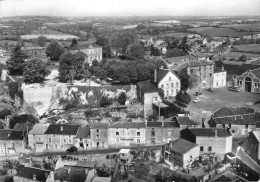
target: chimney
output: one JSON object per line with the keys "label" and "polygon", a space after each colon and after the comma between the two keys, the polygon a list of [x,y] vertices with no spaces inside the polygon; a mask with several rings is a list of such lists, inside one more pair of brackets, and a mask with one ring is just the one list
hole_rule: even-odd
{"label": "chimney", "polygon": [[63,127],[61,125],[61,131],[63,131]]}
{"label": "chimney", "polygon": [[215,137],[218,137],[217,129],[215,129]]}
{"label": "chimney", "polygon": [[33,174],[33,180],[36,181],[36,174]]}
{"label": "chimney", "polygon": [[154,73],[154,82],[157,82],[157,70],[155,68]]}

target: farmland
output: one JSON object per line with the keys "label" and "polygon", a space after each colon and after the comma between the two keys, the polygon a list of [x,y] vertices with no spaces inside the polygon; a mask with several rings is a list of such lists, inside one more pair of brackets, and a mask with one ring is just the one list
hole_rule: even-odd
{"label": "farmland", "polygon": [[245,55],[250,58],[260,58],[260,54],[245,53],[239,52],[229,52],[225,54],[223,54],[224,57],[229,58],[237,58],[241,56],[241,55]]}
{"label": "farmland", "polygon": [[252,31],[260,31],[260,23],[255,23],[257,24],[238,24],[224,25],[221,27],[233,28],[237,30]]}
{"label": "farmland", "polygon": [[243,36],[250,35],[253,33],[251,32],[239,32],[231,29],[225,28],[208,27],[199,27],[197,28],[193,28],[188,30],[194,32],[195,32],[202,35],[212,37],[239,37]]}
{"label": "farmland", "polygon": [[[4,47],[4,44],[7,43],[9,45],[16,45],[17,43],[17,41],[9,40],[0,40],[0,46],[3,47]],[[25,46],[29,46],[27,47],[32,46],[32,43],[30,42],[25,42]]]}
{"label": "farmland", "polygon": [[235,47],[238,51],[247,52],[252,52],[260,54],[260,44],[247,44],[243,45],[236,45]]}

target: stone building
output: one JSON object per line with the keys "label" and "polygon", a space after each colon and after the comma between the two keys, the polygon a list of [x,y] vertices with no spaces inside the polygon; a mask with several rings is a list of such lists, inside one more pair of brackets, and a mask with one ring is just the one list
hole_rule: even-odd
{"label": "stone building", "polygon": [[136,146],[145,145],[146,143],[146,126],[145,122],[116,122],[118,123],[111,124],[108,129],[108,143],[109,147],[119,147]]}
{"label": "stone building", "polygon": [[177,122],[179,124],[180,128],[180,130],[182,130],[188,128],[198,128],[199,126],[199,124],[192,120],[191,119],[189,116],[182,114],[178,114],[178,115],[173,117],[172,120],[173,121]]}
{"label": "stone building", "polygon": [[146,143],[147,145],[160,144],[165,144],[171,141],[178,139],[180,135],[180,128],[177,122],[165,121],[160,122],[156,121],[152,121],[154,122],[147,122],[146,135]]}
{"label": "stone building", "polygon": [[227,130],[223,129],[203,128],[188,128],[181,131],[181,138],[185,139],[191,142],[198,144],[200,148],[200,153],[201,155],[208,154],[214,154],[215,160],[223,159],[225,154],[231,152],[232,150],[232,136]]}
{"label": "stone building", "polygon": [[173,141],[171,141],[165,146],[164,155],[165,161],[169,163],[173,166],[175,167],[179,167],[185,169],[190,168],[193,161],[200,156],[200,152],[199,145],[186,140],[181,138],[178,139]]}
{"label": "stone building", "polygon": [[233,135],[247,135],[248,133],[256,128],[255,115],[255,110],[247,107],[222,107],[224,108],[220,108],[213,113],[208,123],[209,123],[210,127],[217,128],[221,128],[225,129],[231,133]]}
{"label": "stone building", "polygon": [[256,93],[260,93],[260,68],[256,68],[258,69],[249,70],[245,72],[241,75],[236,77],[234,77],[234,85],[236,86],[240,86],[240,90],[242,91]]}
{"label": "stone building", "polygon": [[224,69],[224,67],[220,68],[218,68],[218,67],[214,69],[213,88],[225,87],[226,85],[226,81],[227,73]]}
{"label": "stone building", "polygon": [[90,130],[89,126],[83,126],[81,127],[80,127],[77,133],[75,138],[74,139],[74,145],[78,148],[85,149],[83,150],[90,149],[91,147]]}
{"label": "stone building", "polygon": [[91,126],[90,127],[90,136],[92,143],[91,147],[94,149],[99,148],[107,148],[108,146],[108,131],[109,123],[96,123]]}
{"label": "stone building", "polygon": [[98,46],[88,45],[76,45],[74,46],[69,48],[69,51],[74,54],[75,53],[79,51],[85,54],[85,62],[89,63],[91,65],[93,60],[96,59],[99,63],[102,59],[102,47]]}

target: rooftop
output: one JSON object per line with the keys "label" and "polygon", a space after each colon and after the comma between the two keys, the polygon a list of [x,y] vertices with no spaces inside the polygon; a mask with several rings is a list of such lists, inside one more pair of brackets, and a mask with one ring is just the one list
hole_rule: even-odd
{"label": "rooftop", "polygon": [[29,134],[34,134],[43,135],[47,129],[50,124],[46,124],[36,123],[30,131]]}
{"label": "rooftop", "polygon": [[260,68],[252,70],[251,71],[258,79],[260,79]]}
{"label": "rooftop", "polygon": [[24,139],[25,133],[24,131],[12,131],[9,137],[9,140],[23,140]]}
{"label": "rooftop", "polygon": [[219,67],[215,67],[217,68],[214,68],[214,73],[217,73],[226,72],[226,69],[225,71],[223,66],[223,69]]}
{"label": "rooftop", "polygon": [[169,141],[171,142],[168,144],[171,149],[172,150],[180,154],[184,154],[186,153],[195,147],[199,146],[199,145],[186,140],[181,138],[178,139],[173,141]]}
{"label": "rooftop", "polygon": [[256,124],[255,119],[255,118],[254,114],[248,114],[250,115],[235,116],[229,117],[225,117],[213,118],[213,120],[211,120],[210,119],[209,124],[226,124],[243,125],[254,125]]}
{"label": "rooftop", "polygon": [[0,140],[8,140],[9,136],[12,132],[14,130],[6,129],[0,129]]}
{"label": "rooftop", "polygon": [[224,68],[227,72],[228,75],[240,75],[248,71],[249,70],[253,70],[257,68],[260,68],[260,65],[247,64],[239,65],[223,64]]}
{"label": "rooftop", "polygon": [[90,128],[93,129],[107,129],[109,127],[109,123],[97,123],[93,124]]}
{"label": "rooftop", "polygon": [[191,128],[187,129],[189,128],[182,130],[183,131],[188,130],[194,135],[198,137],[215,137],[215,133],[217,130],[217,137],[228,137],[232,135],[225,129],[209,128]]}
{"label": "rooftop", "polygon": [[90,136],[90,130],[89,126],[83,126],[85,127],[80,127],[77,133],[75,138],[89,138]]}
{"label": "rooftop", "polygon": [[32,128],[32,124],[28,123],[18,123],[14,126],[13,130],[16,131],[30,131]]}
{"label": "rooftop", "polygon": [[253,134],[260,144],[260,131],[252,131]]}
{"label": "rooftop", "polygon": [[30,167],[26,167],[23,165],[19,165],[16,170],[17,170],[17,176],[18,176],[29,179],[33,179],[33,175],[36,175],[36,179],[37,181],[41,181],[45,182],[48,176],[46,175],[49,175],[50,171],[48,170],[38,168]]}
{"label": "rooftop", "polygon": [[178,123],[178,122],[169,121],[165,122],[153,121],[149,121],[151,122],[147,122],[147,127],[151,127],[151,128],[155,127],[159,127],[172,128],[177,128],[175,127],[179,128],[180,126]]}
{"label": "rooftop", "polygon": [[213,113],[213,117],[215,118],[220,117],[232,116],[236,115],[253,114],[255,113],[254,109],[253,109],[246,107],[223,107],[221,108],[220,108]]}
{"label": "rooftop", "polygon": [[160,88],[158,88],[156,84],[150,81],[140,81],[142,82],[138,82],[137,85],[144,93],[149,93],[158,92],[162,92],[163,94],[163,90]]}
{"label": "rooftop", "polygon": [[146,126],[145,122],[118,122],[113,124],[108,128],[146,128]]}
{"label": "rooftop", "polygon": [[45,134],[49,134],[64,135],[76,135],[80,126],[81,125],[77,125],[61,124],[50,124],[48,128],[45,132]]}
{"label": "rooftop", "polygon": [[194,121],[189,118],[191,117],[185,116],[180,116],[176,117],[175,115],[172,120],[177,122],[181,125],[197,125],[199,124]]}

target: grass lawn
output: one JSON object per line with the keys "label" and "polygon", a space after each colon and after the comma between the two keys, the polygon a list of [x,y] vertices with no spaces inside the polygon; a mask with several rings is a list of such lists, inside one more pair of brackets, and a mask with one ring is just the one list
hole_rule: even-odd
{"label": "grass lawn", "polygon": [[190,94],[192,98],[192,104],[191,102],[187,109],[191,111],[192,112],[197,112],[199,113],[208,111],[209,112],[213,112],[217,110],[218,108],[227,106],[228,107],[233,106],[252,105],[255,101],[260,100],[260,94],[255,94],[244,92],[236,92],[228,91],[228,88],[217,88],[219,89],[214,89],[214,92],[203,91],[203,95],[199,96],[202,102],[194,103],[193,104],[193,100],[197,97],[193,94]]}
{"label": "grass lawn", "polygon": [[260,53],[260,44],[248,44],[244,45],[236,45],[235,47],[240,51],[250,51],[258,53]]}

